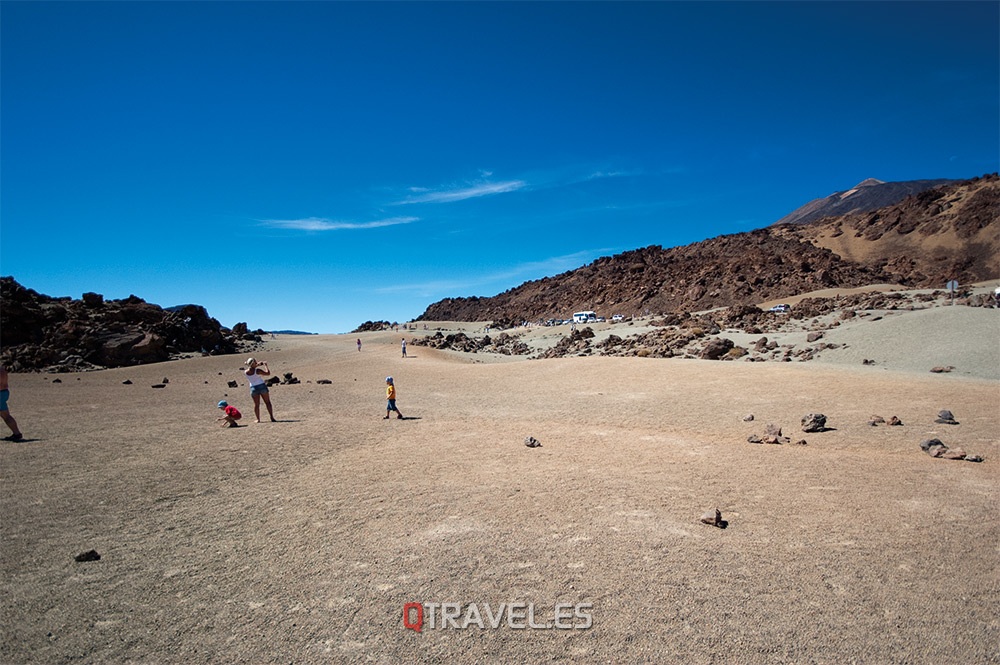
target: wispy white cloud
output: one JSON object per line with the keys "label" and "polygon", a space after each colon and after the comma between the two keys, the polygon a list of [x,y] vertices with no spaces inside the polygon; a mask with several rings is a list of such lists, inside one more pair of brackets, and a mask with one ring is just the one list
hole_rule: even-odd
{"label": "wispy white cloud", "polygon": [[[520,180],[509,180],[511,181],[479,183],[468,186],[438,191],[424,190],[420,193],[397,202],[395,204],[446,203],[516,191],[527,186],[527,182]],[[411,187],[410,191],[417,192],[422,191]]]}
{"label": "wispy white cloud", "polygon": [[510,266],[504,269],[488,273],[463,275],[450,279],[441,279],[425,281],[414,281],[396,284],[376,289],[377,293],[385,294],[394,293],[406,293],[421,297],[440,297],[462,295],[467,295],[476,289],[499,290],[510,288],[512,282],[521,282],[558,274],[578,268],[599,257],[611,254],[615,250],[607,249],[593,249]]}
{"label": "wispy white cloud", "polygon": [[395,217],[366,222],[339,221],[315,217],[287,220],[260,220],[263,224],[272,227],[290,230],[309,231],[325,231],[371,229],[411,223],[419,220],[420,217]]}

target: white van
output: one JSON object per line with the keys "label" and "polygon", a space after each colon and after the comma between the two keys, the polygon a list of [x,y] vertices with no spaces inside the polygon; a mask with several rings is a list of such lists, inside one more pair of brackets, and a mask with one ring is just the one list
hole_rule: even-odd
{"label": "white van", "polygon": [[596,315],[594,311],[581,311],[573,314],[573,323],[591,323],[597,321]]}

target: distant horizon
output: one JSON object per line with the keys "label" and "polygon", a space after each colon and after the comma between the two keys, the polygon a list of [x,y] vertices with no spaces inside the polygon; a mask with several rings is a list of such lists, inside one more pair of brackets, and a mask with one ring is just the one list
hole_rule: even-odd
{"label": "distant horizon", "polygon": [[[426,304],[417,316],[404,320],[394,320],[382,318],[369,318],[356,322],[351,329],[335,332],[324,332],[310,331],[287,328],[268,329],[254,326],[248,324],[251,331],[262,331],[269,334],[311,335],[340,334],[357,334],[357,329],[367,323],[384,323],[401,325],[415,323],[417,318],[423,314],[429,306],[443,299],[450,298],[468,298],[472,297],[489,298],[511,289],[515,289],[526,284],[545,278],[550,278],[573,271],[586,266],[601,258],[606,258],[656,245],[656,244],[626,249],[616,253],[597,257],[587,263],[574,267],[562,272],[524,281],[493,294],[487,295],[461,296],[450,295]],[[206,306],[196,302],[175,303],[171,305],[167,305],[150,301],[138,293],[131,293],[125,296],[117,297],[109,297],[102,293],[102,297],[109,300],[124,300],[130,297],[138,297],[151,304],[159,306],[166,310],[174,309],[189,305],[204,306],[210,317],[218,319]],[[877,181],[883,184],[889,184],[897,182],[914,182],[947,180],[953,182],[962,182],[997,174],[993,172],[965,178],[920,178],[909,181]],[[693,241],[684,245],[661,246],[665,249],[680,248],[705,241],[732,235],[737,235],[769,227],[776,222],[757,228],[730,234],[722,234]],[[80,300],[83,294],[91,291],[84,291],[78,296],[49,294],[33,289],[42,295],[54,298],[70,298],[76,300]],[[834,190],[825,196],[830,196],[838,192],[848,191],[853,187],[868,180],[878,180],[873,178],[867,178],[856,185],[842,189]],[[241,319],[228,325],[220,320],[220,324],[231,330],[237,323],[247,323]],[[19,280],[13,275],[0,275],[0,277],[10,277],[26,288],[32,288]],[[825,198],[821,196],[814,200]]]}
{"label": "distant horizon", "polygon": [[154,304],[198,303],[227,328],[244,321],[253,329],[343,333],[369,321],[411,321],[445,297],[486,297],[623,252],[653,245],[669,248],[766,227],[809,202],[875,177],[887,183],[932,179],[965,180],[1000,171],[1000,4],[970,1],[834,2],[710,2],[112,3],[3,2],[0,26],[0,273],[52,298],[92,291],[116,300],[134,294]]}

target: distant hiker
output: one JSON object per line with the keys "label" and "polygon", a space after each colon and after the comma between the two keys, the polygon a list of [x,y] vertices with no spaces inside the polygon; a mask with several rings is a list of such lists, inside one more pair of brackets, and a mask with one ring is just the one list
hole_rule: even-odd
{"label": "distant hiker", "polygon": [[250,393],[254,403],[254,410],[256,422],[260,424],[260,401],[263,399],[270,417],[271,422],[277,422],[274,417],[272,405],[269,396],[269,390],[262,376],[268,376],[270,373],[266,362],[259,362],[251,357],[245,363],[247,367],[244,373],[248,378],[250,385]]}
{"label": "distant hiker", "polygon": [[406,342],[404,337],[402,340],[402,357],[405,358],[407,357],[406,348]]}
{"label": "distant hiker", "polygon": [[360,338],[358,338],[357,341],[357,346],[358,352],[361,352],[362,348],[362,342]]}
{"label": "distant hiker", "polygon": [[21,441],[23,437],[13,416],[9,413],[8,404],[9,393],[8,374],[5,366],[0,363],[0,417],[11,430],[12,434],[3,440],[16,442]]}
{"label": "distant hiker", "polygon": [[389,419],[390,415],[390,412],[395,411],[398,419],[403,419],[403,416],[396,406],[396,392],[392,376],[386,377],[386,392],[387,400],[386,415],[383,419]]}
{"label": "distant hiker", "polygon": [[218,408],[222,409],[225,415],[216,420],[228,423],[228,427],[237,427],[239,426],[237,422],[242,416],[238,409],[230,405],[224,400],[223,400],[218,403]]}

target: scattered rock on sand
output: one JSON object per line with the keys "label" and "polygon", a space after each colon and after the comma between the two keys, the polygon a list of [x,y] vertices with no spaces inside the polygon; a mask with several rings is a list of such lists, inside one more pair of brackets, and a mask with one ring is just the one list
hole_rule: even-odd
{"label": "scattered rock on sand", "polygon": [[925,440],[920,443],[920,447],[924,452],[933,457],[941,457],[946,450],[947,452],[947,446],[938,439],[933,438]]}
{"label": "scattered rock on sand", "polygon": [[953,414],[948,410],[940,410],[938,416],[935,422],[941,424],[950,424],[955,425],[959,424],[954,418]]}
{"label": "scattered rock on sand", "polygon": [[752,414],[748,414],[744,416],[742,420],[745,422],[750,422],[754,420],[754,415]]}
{"label": "scattered rock on sand", "polygon": [[801,423],[803,431],[808,433],[825,431],[827,419],[824,414],[810,413],[803,417]]}
{"label": "scattered rock on sand", "polygon": [[938,439],[934,438],[922,441],[920,445],[921,449],[929,455],[936,458],[955,460],[964,460],[972,462],[982,462],[983,458],[978,455],[968,455],[962,448],[958,447],[950,448]]}
{"label": "scattered rock on sand", "polygon": [[121,383],[123,383],[123,385],[131,385],[134,383],[130,380],[127,379]]}
{"label": "scattered rock on sand", "polygon": [[893,426],[902,426],[903,424],[901,420],[896,416],[892,416],[888,422],[888,425]]}
{"label": "scattered rock on sand", "polygon": [[320,379],[316,381],[318,385],[319,384],[328,385],[332,384],[332,380],[326,379]]}
{"label": "scattered rock on sand", "polygon": [[233,388],[234,388],[238,387],[238,383],[234,380],[231,380],[227,382],[228,387]]}
{"label": "scattered rock on sand", "polygon": [[529,436],[524,439],[524,445],[530,448],[540,447],[541,443],[536,439],[532,436]]}
{"label": "scattered rock on sand", "polygon": [[718,508],[706,512],[700,517],[700,521],[703,523],[718,527],[723,529],[728,526],[728,522],[722,519],[721,513]]}
{"label": "scattered rock on sand", "polygon": [[930,372],[935,373],[948,373],[955,369],[953,366],[936,366],[931,369]]}
{"label": "scattered rock on sand", "polygon": [[162,383],[160,384],[153,384],[151,387],[155,389],[161,389],[166,387],[164,383],[163,385]]}
{"label": "scattered rock on sand", "polygon": [[92,549],[88,551],[78,554],[73,558],[78,562],[87,562],[100,560],[101,556],[97,551]]}

